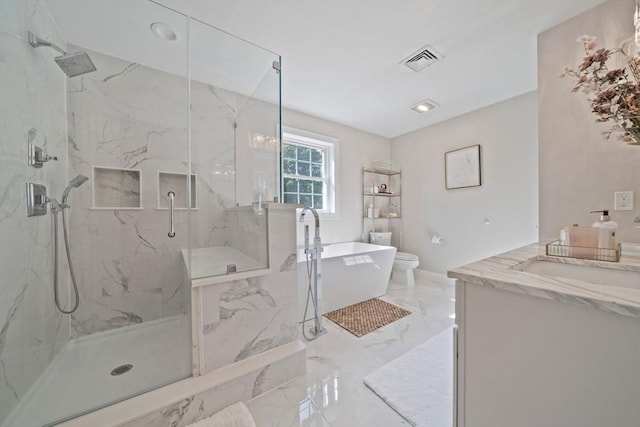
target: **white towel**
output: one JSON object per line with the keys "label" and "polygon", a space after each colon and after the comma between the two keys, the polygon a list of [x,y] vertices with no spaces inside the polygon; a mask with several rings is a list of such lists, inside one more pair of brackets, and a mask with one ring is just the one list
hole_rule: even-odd
{"label": "white towel", "polygon": [[203,419],[186,427],[256,427],[253,417],[243,402],[239,402],[221,410],[210,417]]}

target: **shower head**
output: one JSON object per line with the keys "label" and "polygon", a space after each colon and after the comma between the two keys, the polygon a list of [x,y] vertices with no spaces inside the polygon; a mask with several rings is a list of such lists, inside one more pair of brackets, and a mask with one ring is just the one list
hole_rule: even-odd
{"label": "shower head", "polygon": [[28,41],[31,46],[35,48],[43,46],[52,48],[63,54],[55,58],[54,59],[58,65],[69,78],[92,72],[96,71],[96,67],[86,52],[81,51],[73,53],[68,53],[58,46],[51,42],[45,40],[38,37],[30,31],[28,31]]}
{"label": "shower head", "polygon": [[96,68],[94,64],[87,53],[82,51],[80,51],[73,53],[69,53],[53,58],[58,65],[69,78],[96,71]]}
{"label": "shower head", "polygon": [[70,181],[68,186],[65,189],[62,196],[62,204],[65,205],[67,204],[69,194],[72,189],[72,188],[76,188],[83,184],[84,183],[89,180],[89,178],[83,175],[78,175]]}

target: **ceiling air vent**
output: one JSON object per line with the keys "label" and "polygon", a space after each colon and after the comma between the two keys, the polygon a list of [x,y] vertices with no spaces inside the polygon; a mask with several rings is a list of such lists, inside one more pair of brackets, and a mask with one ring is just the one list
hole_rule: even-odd
{"label": "ceiling air vent", "polygon": [[443,55],[430,45],[427,45],[405,58],[400,62],[416,72],[420,71],[444,57]]}

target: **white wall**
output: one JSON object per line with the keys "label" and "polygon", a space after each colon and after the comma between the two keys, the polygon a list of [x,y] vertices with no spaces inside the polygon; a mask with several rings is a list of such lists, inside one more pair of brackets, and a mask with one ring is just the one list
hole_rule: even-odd
{"label": "white wall", "polygon": [[[392,144],[393,163],[402,168],[403,191],[402,204],[403,250],[418,255],[420,259],[420,269],[442,273],[451,268],[530,243],[537,240],[538,203],[537,140],[537,97],[535,92],[530,92],[393,139]],[[446,190],[444,180],[444,152],[476,144],[481,144],[482,183],[480,187]],[[429,237],[435,233],[445,240],[440,246],[429,242]]]}
{"label": "white wall", "polygon": [[538,40],[538,78],[540,157],[540,238],[555,237],[561,227],[574,223],[589,225],[599,217],[589,211],[614,208],[614,192],[630,190],[635,191],[635,209],[631,211],[611,211],[611,216],[619,225],[618,242],[640,242],[640,229],[634,228],[634,218],[640,214],[640,147],[618,142],[613,138],[608,141],[600,134],[611,127],[610,123],[595,123],[596,117],[590,110],[590,106],[583,93],[572,93],[573,81],[558,78],[567,63],[574,67],[581,62],[584,52],[582,44],[575,41],[578,36],[585,34],[597,36],[598,46],[612,48],[633,35],[633,0],[617,0],[604,3],[539,35]]}
{"label": "white wall", "polygon": [[[389,161],[391,154],[390,141],[386,138],[336,123],[291,110],[283,109],[282,116],[282,125],[332,137],[338,139],[337,162],[337,188],[338,216],[334,218],[321,218],[321,236],[323,243],[330,243],[350,241],[360,241],[362,233],[362,219],[361,168],[370,164],[375,161]],[[303,224],[298,224],[298,245],[303,243]]]}

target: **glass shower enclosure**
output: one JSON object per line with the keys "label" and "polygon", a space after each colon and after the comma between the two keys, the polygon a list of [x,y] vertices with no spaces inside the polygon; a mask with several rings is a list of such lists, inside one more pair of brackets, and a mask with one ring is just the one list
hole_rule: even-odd
{"label": "glass shower enclosure", "polygon": [[191,376],[190,279],[268,267],[266,202],[278,197],[278,172],[280,139],[280,56],[152,1],[1,0],[0,4],[0,274],[0,427],[50,425]]}

